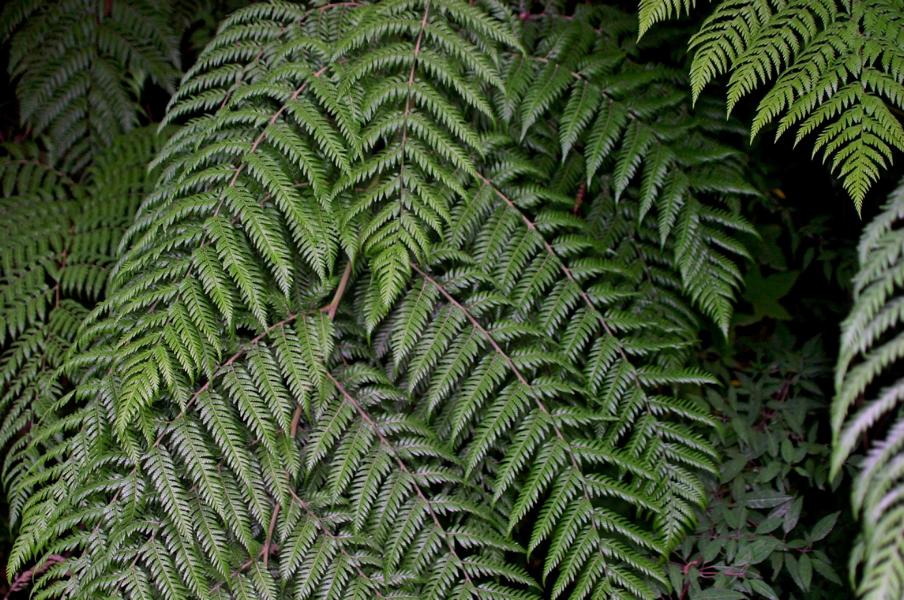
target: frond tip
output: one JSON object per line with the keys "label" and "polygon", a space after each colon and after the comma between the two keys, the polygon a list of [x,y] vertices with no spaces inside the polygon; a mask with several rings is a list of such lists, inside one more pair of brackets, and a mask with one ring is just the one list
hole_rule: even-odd
{"label": "frond tip", "polygon": [[690,13],[695,6],[697,0],[640,0],[639,4],[638,13],[639,20],[638,39],[642,38],[647,31],[654,25],[659,22],[672,18],[676,18]]}

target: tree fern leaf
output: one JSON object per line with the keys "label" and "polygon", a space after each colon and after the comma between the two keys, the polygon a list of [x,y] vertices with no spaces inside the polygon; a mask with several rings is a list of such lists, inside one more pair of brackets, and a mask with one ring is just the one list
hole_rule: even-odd
{"label": "tree fern leaf", "polygon": [[695,5],[694,0],[640,0],[639,5],[639,25],[638,38],[641,38],[652,26],[658,22],[668,19],[681,16],[682,13],[689,14]]}
{"label": "tree fern leaf", "polygon": [[587,161],[586,169],[588,181],[594,176],[606,157],[611,151],[615,144],[621,136],[628,117],[627,110],[619,105],[604,102],[590,131],[586,153]]}
{"label": "tree fern leaf", "polygon": [[[796,143],[812,133],[819,132],[814,148],[843,183],[858,211],[869,188],[890,164],[894,154],[904,147],[900,120],[890,113],[901,108],[901,60],[899,33],[904,14],[898,5],[881,0],[845,4],[827,0],[775,3],[764,0],[722,0],[689,42],[693,58],[690,72],[692,96],[696,102],[703,88],[716,77],[729,72],[728,105],[729,113],[739,101],[761,87],[769,87],[758,106],[751,130],[752,138],[768,124],[778,119],[777,135],[796,127]],[[670,11],[658,3],[657,19],[670,15]]]}
{"label": "tree fern leaf", "polygon": [[[895,308],[901,293],[902,245],[901,223],[904,218],[904,189],[899,185],[874,221],[866,227],[858,249],[860,269],[854,280],[855,290],[854,305],[842,328],[841,346],[836,372],[836,396],[832,405],[833,446],[832,471],[836,475],[866,435],[876,440],[870,443],[865,459],[857,471],[853,497],[854,507],[864,521],[862,561],[858,589],[863,598],[889,598],[900,592],[904,583],[900,576],[900,566],[904,560],[895,532],[900,531],[901,521],[900,499],[903,475],[897,465],[904,443],[899,412],[903,398],[901,381],[892,373],[903,357],[904,338],[900,333],[900,311]],[[855,401],[867,397],[866,404],[854,411]],[[892,418],[888,426],[881,425],[886,416]]]}

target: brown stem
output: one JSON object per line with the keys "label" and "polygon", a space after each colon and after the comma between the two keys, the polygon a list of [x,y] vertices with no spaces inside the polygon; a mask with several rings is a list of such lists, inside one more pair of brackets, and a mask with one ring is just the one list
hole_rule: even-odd
{"label": "brown stem", "polygon": [[497,354],[505,361],[520,383],[530,388],[530,386],[526,379],[511,359],[502,349],[492,336],[489,331],[484,328],[471,313],[471,312],[450,294],[446,291],[444,287],[415,264],[412,268],[428,282],[433,285],[448,302],[453,305],[461,311],[475,329],[477,329],[485,338]]}
{"label": "brown stem", "polygon": [[572,214],[578,215],[586,194],[586,186],[585,182],[581,182],[577,191],[574,204],[572,210]]}
{"label": "brown stem", "polygon": [[302,408],[301,404],[297,404],[292,418],[290,430],[290,437],[294,439],[296,437],[298,429],[300,424],[300,420],[302,415]]}
{"label": "brown stem", "polygon": [[58,554],[52,554],[40,565],[32,568],[18,574],[12,582],[6,594],[4,595],[3,600],[8,600],[13,592],[21,592],[25,589],[35,576],[39,575],[46,571],[53,565],[65,561],[65,556]]}
{"label": "brown stem", "polygon": [[265,569],[268,568],[268,564],[270,551],[271,542],[281,508],[281,504],[277,503],[273,511],[263,546],[261,551],[263,555],[263,564]]}
{"label": "brown stem", "polygon": [[352,273],[352,264],[350,260],[346,266],[341,277],[339,284],[330,303],[321,309],[323,311],[327,313],[328,317],[331,321],[334,320],[337,311],[342,298],[345,292]]}

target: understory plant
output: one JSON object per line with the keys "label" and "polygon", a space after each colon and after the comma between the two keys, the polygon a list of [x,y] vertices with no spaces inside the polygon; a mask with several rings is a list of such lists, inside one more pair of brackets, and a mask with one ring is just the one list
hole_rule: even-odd
{"label": "understory plant", "polygon": [[742,356],[728,368],[724,388],[708,390],[707,396],[713,415],[722,424],[714,443],[723,450],[720,472],[709,484],[709,502],[695,530],[673,554],[669,567],[675,597],[682,598],[830,598],[845,594],[841,577],[826,552],[826,543],[841,515],[826,498],[836,496],[839,479],[829,480],[829,446],[822,442],[820,428],[825,423],[814,416],[828,409],[826,388],[831,375],[824,350],[816,337],[800,345],[781,328],[772,339],[747,350],[751,357]]}

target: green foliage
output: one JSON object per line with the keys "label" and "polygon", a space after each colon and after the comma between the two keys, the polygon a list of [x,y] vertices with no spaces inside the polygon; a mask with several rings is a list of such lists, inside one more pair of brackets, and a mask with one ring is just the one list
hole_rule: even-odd
{"label": "green foliage", "polygon": [[[2,442],[9,450],[3,476],[16,532],[6,574],[30,573],[33,598],[298,598],[658,599],[684,586],[668,557],[693,552],[700,514],[715,528],[755,522],[757,546],[720,546],[728,563],[752,564],[764,546],[805,589],[808,568],[829,572],[821,553],[798,553],[799,530],[795,478],[826,485],[804,379],[768,401],[784,372],[705,402],[699,388],[717,381],[701,368],[700,335],[727,340],[755,232],[741,210],[762,195],[750,179],[742,131],[702,97],[696,105],[665,38],[637,45],[635,17],[610,7],[580,5],[566,15],[553,3],[540,13],[492,0],[395,0],[376,2],[251,4],[225,18],[169,99],[165,144],[141,128],[112,143],[91,133],[93,115],[66,144],[47,134],[51,162],[30,145],[10,146],[0,179],[15,234],[2,243]],[[129,52],[98,33],[137,6],[112,0],[76,34],[92,31],[94,45],[78,41],[95,59],[111,49],[114,77],[98,89],[127,90],[129,119],[106,123],[104,134],[131,127],[144,80],[164,83],[162,63],[142,67],[141,53],[161,51],[163,12],[128,21],[149,38]],[[75,3],[9,9],[14,53]],[[762,277],[747,268],[747,295],[757,319],[782,316],[775,291],[791,284]],[[762,402],[781,414],[782,428],[767,435],[757,426]],[[770,476],[720,472],[718,446],[733,459]],[[723,483],[747,512],[706,500]],[[46,67],[23,59],[14,63],[22,86]],[[81,71],[54,78],[61,90],[84,90]],[[98,92],[89,86],[86,95],[57,103],[76,115]],[[184,8],[164,15],[182,30],[196,17]],[[729,431],[716,426],[727,414],[739,424]],[[769,444],[787,430],[797,444]]]}
{"label": "green foliage", "polygon": [[[841,181],[859,211],[868,190],[891,164],[895,153],[904,150],[904,127],[896,113],[904,109],[904,6],[897,0],[724,0],[718,3],[688,44],[693,57],[690,70],[692,91],[695,101],[705,86],[721,75],[728,75],[727,108],[729,114],[739,101],[759,88],[768,88],[757,105],[750,136],[754,137],[769,124],[777,122],[776,139],[794,129],[794,144],[815,135],[812,152],[819,155]],[[692,10],[694,3],[688,0],[642,0],[640,4],[640,34],[657,22]]]}
{"label": "green foliage", "polygon": [[94,153],[111,144],[118,134],[136,127],[142,110],[138,99],[146,81],[171,90],[179,73],[178,39],[168,19],[168,3],[143,0],[126,2],[115,0],[13,0],[6,3],[0,16],[0,39],[10,42],[9,73],[16,82],[21,122],[46,138],[53,163],[60,162],[66,172],[81,171],[89,164]]}
{"label": "green foliage", "polygon": [[[78,552],[41,576],[38,597],[88,597],[121,591],[135,596],[218,597],[225,594],[436,597],[533,597],[541,585],[552,597],[597,594],[652,599],[668,586],[661,559],[681,539],[704,500],[700,471],[715,472],[715,453],[701,432],[712,424],[684,389],[711,380],[687,361],[697,319],[681,297],[681,275],[658,250],[680,242],[649,229],[631,205],[620,208],[608,192],[587,184],[584,159],[572,154],[550,184],[562,156],[540,151],[555,130],[537,124],[530,133],[531,158],[523,157],[507,127],[494,126],[502,83],[492,51],[501,43],[518,46],[503,18],[462,3],[432,0],[306,10],[283,4],[251,6],[226,20],[172,100],[167,123],[184,122],[154,161],[161,175],[125,236],[106,303],[86,323],[63,371],[77,386],[57,407],[82,426],[57,479],[29,499],[8,570],[64,548]],[[587,221],[570,213],[580,182]],[[539,583],[526,570],[529,554],[544,563]]]}
{"label": "green foliage", "polygon": [[[710,390],[706,393],[715,418],[723,423],[714,444],[723,450],[719,478],[708,486],[709,504],[695,533],[687,538],[673,556],[670,571],[674,589],[692,600],[711,597],[752,598],[838,597],[841,582],[823,548],[840,514],[804,494],[830,494],[837,488],[829,485],[828,445],[820,442],[820,422],[816,417],[828,406],[826,395],[820,385],[830,380],[825,358],[816,340],[794,349],[794,340],[781,336],[761,345],[747,365],[730,365],[724,390]],[[786,349],[775,356],[777,347]]]}
{"label": "green foliage", "polygon": [[854,555],[854,568],[860,563],[858,592],[866,599],[887,599],[899,597],[904,591],[904,551],[900,534],[904,524],[904,506],[901,502],[904,486],[900,465],[904,451],[904,421],[901,416],[904,405],[904,379],[900,378],[904,348],[902,287],[904,283],[904,184],[899,184],[880,213],[865,229],[858,248],[860,268],[854,279],[854,304],[842,327],[841,347],[836,372],[836,396],[832,406],[832,424],[834,435],[832,472],[836,474],[866,438],[866,455],[859,461],[853,494],[854,508],[863,521],[863,536]]}
{"label": "green foliage", "polygon": [[[679,389],[683,384],[706,383],[710,378],[683,363],[687,331],[676,328],[687,308],[668,306],[666,297],[654,306],[635,296],[646,282],[640,248],[649,241],[632,232],[634,215],[611,217],[598,224],[641,239],[611,243],[568,213],[574,200],[536,182],[549,179],[556,166],[555,154],[543,162],[538,152],[529,163],[514,160],[510,151],[501,162],[486,173],[487,182],[455,219],[459,226],[448,247],[437,248],[438,262],[417,269],[421,278],[390,318],[388,357],[436,428],[460,449],[471,474],[487,469],[496,501],[512,494],[509,527],[523,530],[529,554],[543,560],[543,579],[552,584],[548,596],[595,594],[653,598],[663,582],[656,556],[674,546],[704,500],[698,471],[713,470],[714,453],[697,430],[711,422]],[[585,198],[594,214],[617,214],[609,197]]]}
{"label": "green foliage", "polygon": [[69,388],[60,370],[91,307],[102,298],[118,243],[143,195],[150,189],[145,165],[158,149],[158,135],[144,127],[116,139],[108,150],[100,154],[82,184],[75,182],[48,166],[33,146],[8,145],[0,166],[4,195],[3,212],[11,225],[0,256],[2,263],[2,333],[5,350],[0,360],[3,394],[0,398],[0,443],[4,456],[2,475],[12,525],[22,525],[23,508],[50,482],[64,475],[60,470],[67,453],[75,451],[77,441],[68,437],[86,422],[84,413],[67,414],[58,407],[65,403]]}
{"label": "green foliage", "polygon": [[655,218],[662,246],[670,237],[677,241],[671,248],[687,294],[726,333],[734,300],[742,279],[738,262],[749,257],[742,238],[756,235],[751,225],[738,213],[738,201],[758,193],[746,180],[741,152],[719,140],[738,132],[733,123],[726,124],[709,104],[693,113],[681,77],[674,67],[633,59],[638,50],[629,36],[635,25],[633,19],[608,7],[578,6],[573,19],[551,17],[537,21],[536,29],[525,33],[537,42],[530,55],[514,57],[506,84],[506,106],[521,105],[521,111],[512,111],[524,132],[545,116],[556,115],[563,158],[577,152],[584,157],[586,185],[611,187],[617,200],[633,181],[640,185],[638,220]]}

